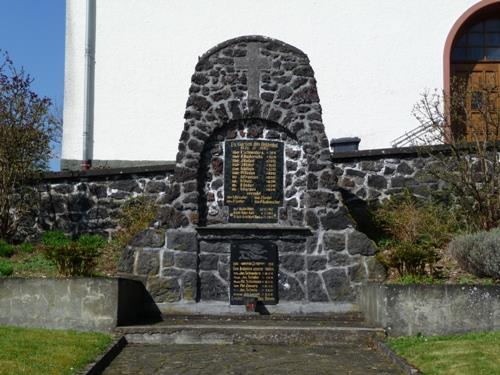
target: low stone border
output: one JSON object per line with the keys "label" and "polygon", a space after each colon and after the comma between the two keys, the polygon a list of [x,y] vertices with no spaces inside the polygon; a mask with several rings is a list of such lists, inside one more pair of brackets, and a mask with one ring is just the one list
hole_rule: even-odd
{"label": "low stone border", "polygon": [[372,342],[375,348],[388,358],[395,366],[399,367],[401,371],[405,374],[412,375],[423,375],[418,369],[414,367],[404,359],[399,356],[387,345],[383,342],[377,339],[373,339]]}
{"label": "low stone border", "polygon": [[90,364],[82,371],[81,375],[101,375],[104,371],[110,364],[120,353],[127,344],[126,336],[121,336],[111,344],[103,354],[94,362]]}
{"label": "low stone border", "polygon": [[421,285],[403,285],[370,283],[360,288],[359,299],[359,307],[368,323],[385,329],[389,336],[412,336],[420,334],[427,336],[459,334],[472,332],[493,331],[500,329],[500,315],[496,312],[500,311],[500,285],[455,285],[451,284]]}

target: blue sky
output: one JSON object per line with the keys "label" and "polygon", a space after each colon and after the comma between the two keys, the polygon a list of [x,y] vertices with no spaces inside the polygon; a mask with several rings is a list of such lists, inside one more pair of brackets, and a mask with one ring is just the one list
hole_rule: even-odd
{"label": "blue sky", "polygon": [[[41,95],[50,97],[58,107],[62,109],[63,103],[64,73],[65,6],[65,0],[0,0],[0,11],[2,16],[0,23],[0,49],[7,51],[17,67],[22,65],[29,74],[34,78],[33,86],[34,90]],[[52,160],[50,164],[51,169],[59,169],[59,160]]]}

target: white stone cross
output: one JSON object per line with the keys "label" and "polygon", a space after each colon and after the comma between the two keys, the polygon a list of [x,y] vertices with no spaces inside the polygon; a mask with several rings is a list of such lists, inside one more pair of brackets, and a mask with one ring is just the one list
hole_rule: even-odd
{"label": "white stone cross", "polygon": [[235,69],[243,69],[248,71],[247,76],[248,98],[249,100],[254,99],[259,100],[260,78],[260,70],[269,70],[271,66],[268,59],[260,56],[260,49],[258,43],[253,42],[247,44],[247,56],[245,57],[235,58]]}

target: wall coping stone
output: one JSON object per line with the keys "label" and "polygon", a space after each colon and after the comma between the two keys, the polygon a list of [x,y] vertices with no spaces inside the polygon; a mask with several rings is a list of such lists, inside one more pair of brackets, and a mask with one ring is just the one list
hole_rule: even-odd
{"label": "wall coping stone", "polygon": [[45,182],[51,182],[59,180],[66,180],[79,179],[89,177],[102,177],[126,175],[148,174],[168,172],[174,172],[175,166],[175,162],[166,162],[165,164],[157,165],[142,166],[119,168],[113,168],[91,169],[87,171],[69,171],[49,172],[43,173],[42,180]]}

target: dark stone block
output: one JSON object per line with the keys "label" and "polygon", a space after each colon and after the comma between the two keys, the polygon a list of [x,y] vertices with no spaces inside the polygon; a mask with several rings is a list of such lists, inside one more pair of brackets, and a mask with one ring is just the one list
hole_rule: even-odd
{"label": "dark stone block", "polygon": [[359,254],[367,256],[370,255],[374,255],[376,251],[373,243],[365,234],[358,231],[353,232],[348,234],[347,241],[348,251],[350,255]]}
{"label": "dark stone block", "polygon": [[178,302],[181,298],[180,289],[178,280],[175,278],[149,277],[147,283],[147,288],[149,292],[153,298],[157,303],[170,302]]}
{"label": "dark stone block", "polygon": [[306,225],[314,229],[318,229],[319,225],[319,221],[317,216],[316,213],[312,210],[307,210],[305,214],[305,221]]}
{"label": "dark stone block", "polygon": [[200,288],[201,300],[206,300],[225,301],[229,301],[229,288],[224,282],[211,272],[206,271],[202,271],[200,274]]}
{"label": "dark stone block", "polygon": [[274,109],[271,109],[268,116],[268,120],[271,121],[278,122],[282,116],[282,112],[278,110]]}
{"label": "dark stone block", "polygon": [[137,262],[136,273],[139,275],[157,275],[159,272],[159,250],[141,250],[139,253]]}
{"label": "dark stone block", "polygon": [[317,93],[317,91],[315,87],[307,86],[294,93],[292,99],[295,104],[310,104],[315,102],[319,102],[319,97]]}
{"label": "dark stone block", "polygon": [[167,248],[172,250],[176,250],[194,252],[198,251],[198,243],[197,234],[195,231],[189,230],[171,229],[167,231]]}
{"label": "dark stone block", "polygon": [[311,173],[307,175],[307,189],[314,190],[318,188],[318,177],[315,175]]}
{"label": "dark stone block", "polygon": [[326,170],[324,171],[323,171],[320,177],[319,183],[319,187],[322,188],[332,190],[336,188],[337,184],[337,177],[332,171]]}
{"label": "dark stone block", "polygon": [[322,270],[326,268],[327,260],[324,256],[307,255],[306,259],[306,263],[308,272],[309,271],[317,271]]}
{"label": "dark stone block", "polygon": [[414,171],[415,170],[406,163],[407,162],[403,162],[397,166],[396,171],[398,173],[405,175],[411,175]]}
{"label": "dark stone block", "polygon": [[107,187],[108,186],[104,185],[91,184],[89,188],[91,194],[99,199],[108,197],[107,196]]}
{"label": "dark stone block", "polygon": [[305,242],[296,242],[282,241],[278,241],[277,244],[278,248],[278,252],[279,254],[284,253],[303,253],[305,250]]}
{"label": "dark stone block", "polygon": [[123,273],[132,274],[134,270],[133,271],[135,259],[135,249],[129,246],[128,246],[122,250],[119,258],[118,263],[117,269],[119,273]]}
{"label": "dark stone block", "polygon": [[166,191],[167,187],[166,183],[163,181],[153,181],[155,180],[147,182],[145,189],[146,193],[155,194]]}
{"label": "dark stone block", "polygon": [[379,189],[385,189],[387,186],[387,180],[383,176],[377,175],[368,175],[367,185],[374,188]]}
{"label": "dark stone block", "polygon": [[366,174],[365,172],[354,169],[348,168],[346,168],[345,171],[345,175],[348,176],[364,178]]}
{"label": "dark stone block", "polygon": [[74,188],[74,186],[70,184],[58,184],[52,186],[52,190],[57,193],[64,194],[68,194],[73,192]]}
{"label": "dark stone block", "polygon": [[217,269],[220,276],[223,279],[227,282],[229,281],[229,264],[227,263],[219,262],[218,265]]}
{"label": "dark stone block", "polygon": [[319,274],[314,272],[308,272],[306,278],[306,283],[308,295],[308,299],[313,302],[329,302],[328,296],[324,288],[323,283]]}
{"label": "dark stone block", "polygon": [[261,98],[265,101],[268,102],[272,102],[274,99],[274,94],[271,92],[264,92],[261,94]]}
{"label": "dark stone block", "polygon": [[281,100],[286,99],[287,99],[292,96],[293,92],[293,90],[291,87],[287,86],[283,86],[279,89],[278,93],[278,97],[277,98]]}
{"label": "dark stone block", "polygon": [[182,286],[182,298],[187,301],[196,301],[197,297],[198,283],[198,276],[196,272],[192,271],[188,271],[183,274],[180,279]]}
{"label": "dark stone block", "polygon": [[226,242],[211,242],[201,241],[200,244],[200,252],[207,253],[217,253],[226,254],[230,253],[230,244]]}
{"label": "dark stone block", "polygon": [[290,160],[286,161],[286,167],[287,171],[293,171],[297,170],[298,163]]}
{"label": "dark stone block", "polygon": [[66,200],[64,196],[55,195],[51,195],[42,198],[40,205],[40,211],[45,214],[60,213],[66,213],[67,211],[65,202]]}
{"label": "dark stone block", "polygon": [[83,213],[87,211],[94,206],[94,202],[88,197],[85,195],[79,194],[77,195],[71,195],[69,198],[67,203],[68,211],[71,211],[79,213]]}
{"label": "dark stone block", "polygon": [[141,190],[140,186],[138,184],[135,180],[119,180],[112,182],[109,186],[110,189],[115,189],[120,191],[129,192],[140,192]]}
{"label": "dark stone block", "polygon": [[162,269],[161,274],[162,277],[166,277],[173,278],[171,277],[177,278],[183,275],[186,271],[186,270],[173,267],[167,267]]}
{"label": "dark stone block", "polygon": [[280,272],[279,277],[278,292],[280,300],[285,301],[300,301],[305,299],[305,294],[298,280],[292,276]]}
{"label": "dark stone block", "polygon": [[335,212],[330,211],[325,215],[320,218],[321,223],[324,229],[329,230],[340,230],[345,229],[352,225],[352,222],[345,210],[346,209],[342,209],[342,208]]}
{"label": "dark stone block", "polygon": [[354,296],[346,270],[343,268],[335,268],[324,272],[322,275],[331,300],[336,301],[346,301],[351,300]]}
{"label": "dark stone block", "polygon": [[314,75],[314,73],[312,69],[309,65],[302,65],[300,66],[299,66],[293,70],[293,74],[297,76],[309,77],[313,77]]}
{"label": "dark stone block", "polygon": [[334,193],[330,192],[320,191],[309,191],[307,195],[307,203],[306,203],[308,207],[325,207],[334,208],[338,206],[338,201]]}
{"label": "dark stone block", "polygon": [[286,148],[285,153],[287,157],[287,158],[295,160],[299,158],[301,153],[300,150],[290,149],[292,148]]}
{"label": "dark stone block", "polygon": [[205,74],[201,73],[195,73],[192,77],[192,82],[198,85],[203,85],[209,82],[209,79]]}
{"label": "dark stone block", "polygon": [[372,161],[370,160],[366,161],[366,160],[360,162],[360,166],[361,170],[363,170],[377,172],[381,171],[381,170],[383,166],[383,162],[376,160],[378,161]]}
{"label": "dark stone block", "polygon": [[205,111],[209,109],[211,105],[209,101],[204,97],[199,95],[192,95],[188,98],[187,105],[188,107],[191,106],[196,110],[201,112]]}
{"label": "dark stone block", "polygon": [[147,229],[143,231],[136,234],[132,239],[130,243],[131,246],[140,247],[162,247],[165,243],[165,230]]}
{"label": "dark stone block", "polygon": [[170,251],[165,251],[163,252],[162,261],[162,267],[172,267],[174,264],[174,252]]}
{"label": "dark stone block", "polygon": [[160,207],[158,210],[158,215],[157,219],[162,227],[171,227],[176,228],[189,225],[187,217],[172,207],[166,206],[168,207]]}
{"label": "dark stone block", "polygon": [[417,184],[417,181],[413,178],[409,178],[400,176],[396,176],[391,179],[391,184],[392,188],[407,187],[413,186]]}
{"label": "dark stone block", "polygon": [[217,267],[219,258],[217,254],[211,253],[203,253],[199,255],[200,261],[200,269],[203,270],[217,270]]}
{"label": "dark stone block", "polygon": [[342,266],[346,266],[353,263],[350,256],[349,255],[342,252],[338,252],[332,250],[327,252],[328,260],[328,264],[331,266],[335,267]]}
{"label": "dark stone block", "polygon": [[217,190],[223,186],[223,181],[220,177],[219,179],[215,179],[211,184],[211,188],[214,190]]}
{"label": "dark stone block", "polygon": [[198,257],[196,253],[188,252],[182,252],[174,254],[174,263],[175,267],[179,268],[195,270],[197,269],[198,261]]}
{"label": "dark stone block", "polygon": [[305,268],[305,262],[304,255],[292,253],[287,253],[289,254],[280,254],[279,259],[280,263],[280,267],[291,272],[295,273],[299,271],[303,271]]}
{"label": "dark stone block", "polygon": [[294,90],[302,86],[308,82],[308,79],[303,77],[297,77],[291,82],[290,87]]}
{"label": "dark stone block", "polygon": [[98,206],[91,209],[87,212],[87,215],[88,219],[93,220],[101,220],[105,219],[109,217],[109,213],[107,209],[104,207],[100,207]]}

